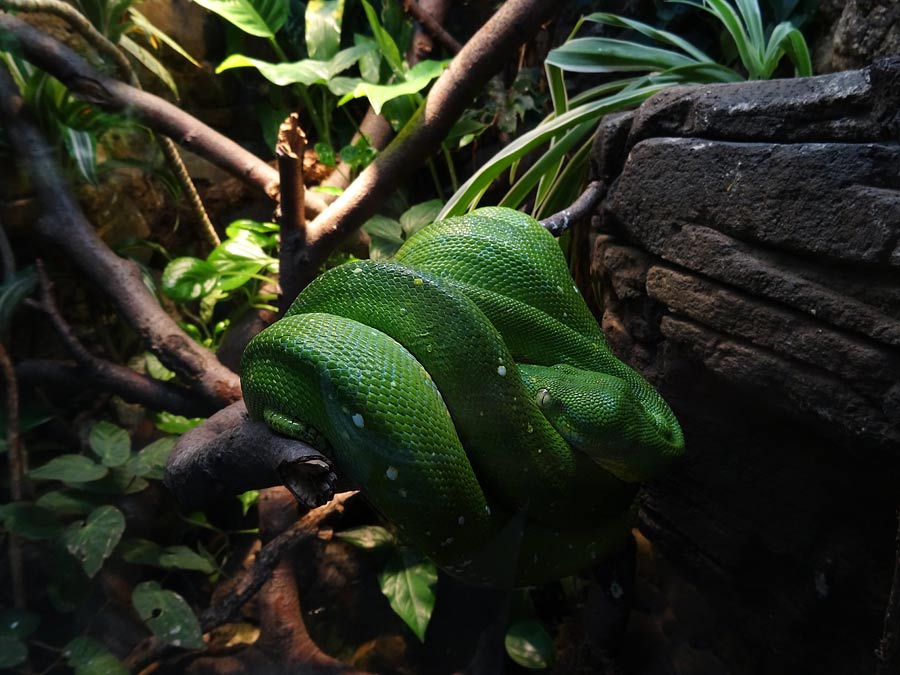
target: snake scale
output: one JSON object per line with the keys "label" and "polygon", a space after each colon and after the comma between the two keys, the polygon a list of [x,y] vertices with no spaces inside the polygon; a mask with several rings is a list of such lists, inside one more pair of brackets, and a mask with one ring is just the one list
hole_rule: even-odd
{"label": "snake scale", "polygon": [[630,532],[631,506],[639,482],[656,476],[684,451],[679,424],[662,398],[640,375],[614,357],[572,279],[558,244],[535,219],[513,210],[493,206],[431,224],[409,238],[392,261],[359,260],[326,271],[299,295],[284,317],[252,339],[242,361],[242,384],[248,411],[277,432],[312,444],[332,459],[343,476],[361,487],[374,508],[399,527],[402,535],[448,572],[468,582],[495,586],[532,585],[570,574],[617,551]]}

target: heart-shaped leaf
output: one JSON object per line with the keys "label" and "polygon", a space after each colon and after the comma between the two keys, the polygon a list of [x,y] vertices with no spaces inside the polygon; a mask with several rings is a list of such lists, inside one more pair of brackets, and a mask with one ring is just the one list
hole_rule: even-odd
{"label": "heart-shaped leaf", "polygon": [[70,553],[80,561],[85,572],[89,577],[93,577],[101,568],[105,560],[112,552],[120,540],[125,528],[125,519],[122,513],[115,507],[107,505],[94,510],[86,520],[74,523],[67,528],[63,535],[63,542]]}
{"label": "heart-shaped leaf", "polygon": [[29,475],[32,479],[55,480],[77,483],[82,483],[94,481],[104,477],[108,472],[108,468],[98,464],[89,458],[82,455],[67,454],[55,457],[45,464],[30,471]]}
{"label": "heart-shaped leaf", "polygon": [[156,582],[151,581],[138,584],[133,591],[132,602],[138,613],[159,640],[177,647],[192,649],[202,649],[205,645],[198,619],[185,600],[179,595],[163,588]]}
{"label": "heart-shaped leaf", "polygon": [[63,652],[68,664],[74,671],[76,675],[127,675],[128,671],[123,664],[98,641],[86,636],[80,636],[70,641],[65,647]]}
{"label": "heart-shaped leaf", "polygon": [[106,421],[100,421],[93,425],[88,436],[88,442],[91,448],[100,458],[104,466],[111,467],[120,466],[128,460],[131,450],[131,441],[127,431],[116,425]]}

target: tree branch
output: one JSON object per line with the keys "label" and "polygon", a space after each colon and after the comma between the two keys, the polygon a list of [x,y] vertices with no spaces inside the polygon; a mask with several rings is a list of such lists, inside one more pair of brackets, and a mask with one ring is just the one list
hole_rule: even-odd
{"label": "tree branch", "polygon": [[576,223],[589,217],[595,212],[606,191],[605,186],[602,181],[593,181],[587,185],[583,193],[569,207],[540,221],[543,226],[554,236],[558,236],[568,229],[571,224]]}
{"label": "tree branch", "polygon": [[[436,18],[426,6],[427,2],[420,4],[415,0],[405,0],[404,9],[411,14],[427,33],[442,44],[452,54],[458,54],[464,47],[442,27],[441,21],[446,10],[446,3],[441,3],[439,9],[441,13],[440,18]],[[431,46],[427,44],[427,48],[416,49],[416,55],[419,60],[427,57],[431,51]]]}
{"label": "tree branch", "polygon": [[[84,275],[107,293],[121,314],[165,365],[186,378],[211,407],[219,407],[240,398],[240,384],[238,376],[223,366],[211,352],[190,339],[164,310],[144,283],[140,270],[136,264],[114,254],[98,236],[86,219],[57,168],[53,151],[29,117],[17,88],[7,70],[0,67],[0,120],[7,129],[9,139],[20,160],[21,169],[31,178],[33,191],[43,208],[43,215],[36,224],[36,232],[46,240],[60,247]],[[0,12],[0,27],[11,17]]]}
{"label": "tree branch", "polygon": [[297,257],[293,264],[301,266],[303,286],[314,277],[319,267],[339,243],[374,214],[379,205],[396,189],[397,184],[404,180],[436,150],[461,114],[494,73],[520,44],[528,40],[538,29],[543,21],[559,5],[551,0],[508,0],[484,26],[473,36],[434,85],[425,102],[397,137],[327,210],[310,223],[307,229],[307,247]]}
{"label": "tree branch", "polygon": [[274,199],[278,192],[278,174],[276,170],[239,145],[163,99],[99,73],[73,51],[21,20],[5,12],[0,12],[0,32],[7,32],[14,36],[26,59],[57,78],[76,96],[101,108],[118,112],[125,112],[153,130],[165,135],[226,171],[257,187]]}
{"label": "tree branch", "polygon": [[40,280],[41,292],[41,302],[26,301],[33,307],[45,314],[53,325],[68,351],[80,367],[78,371],[83,388],[85,379],[92,381],[100,388],[118,395],[129,402],[141,404],[155,410],[164,410],[191,417],[210,415],[213,411],[209,404],[191,392],[136,372],[130,368],[101,359],[90,353],[80,341],[74,331],[63,318],[53,297],[52,285],[39,258],[36,262]]}
{"label": "tree branch", "polygon": [[303,159],[306,146],[306,136],[299,124],[299,116],[293,112],[284,123],[280,126],[275,150],[278,161],[281,189],[278,218],[280,233],[280,284],[282,291],[280,301],[280,311],[282,316],[287,309],[290,301],[298,292],[296,280],[297,268],[289,264],[298,250],[302,250],[305,245],[305,193]]}

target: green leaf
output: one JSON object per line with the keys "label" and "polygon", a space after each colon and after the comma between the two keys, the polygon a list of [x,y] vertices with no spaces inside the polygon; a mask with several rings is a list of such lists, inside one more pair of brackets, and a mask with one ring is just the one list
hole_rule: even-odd
{"label": "green leaf", "polygon": [[187,302],[196,300],[210,293],[216,286],[219,280],[218,270],[213,265],[206,261],[191,257],[182,257],[172,260],[164,269],[162,277],[162,290],[165,295],[178,302]]}
{"label": "green leaf", "polygon": [[671,0],[677,3],[696,7],[705,11],[718,19],[734,42],[741,60],[751,79],[758,79],[761,75],[762,64],[761,62],[763,45],[753,45],[751,40],[739,15],[727,0],[703,0],[699,2],[692,0]]}
{"label": "green leaf", "polygon": [[179,96],[178,88],[171,74],[165,66],[146,48],[130,39],[127,35],[123,35],[120,39],[119,46],[131,55],[134,59],[166,85],[173,94],[177,97]]}
{"label": "green leaf", "polygon": [[410,208],[401,215],[399,221],[406,239],[423,227],[435,221],[443,205],[442,201],[438,199],[434,199],[411,206]]}
{"label": "green leaf", "polygon": [[24,538],[35,541],[49,539],[57,536],[61,528],[55,513],[50,509],[27,502],[14,502],[0,506],[0,519],[2,519],[7,530]]}
{"label": "green leaf", "polygon": [[389,33],[383,28],[375,11],[370,3],[365,0],[361,0],[365,12],[371,29],[382,55],[395,75],[403,73],[403,61],[398,47],[396,43]]}
{"label": "green leaf", "polygon": [[68,665],[74,670],[75,675],[128,675],[128,670],[102,643],[88,636],[80,636],[70,641],[64,648],[63,653],[67,660]]}
{"label": "green leaf", "polygon": [[412,630],[420,640],[424,642],[425,633],[434,607],[435,599],[434,587],[437,581],[437,571],[433,563],[423,557],[417,552],[405,546],[396,550],[388,561],[385,568],[379,576],[379,582],[382,592],[387,598],[393,610]]}
{"label": "green leaf", "polygon": [[114,467],[122,465],[129,459],[131,452],[131,440],[126,430],[112,423],[105,421],[100,421],[93,425],[88,436],[88,442],[91,448],[101,460],[102,464],[108,467]]}
{"label": "green leaf", "polygon": [[555,652],[553,641],[542,624],[538,620],[531,619],[515,622],[507,631],[504,642],[506,650],[511,659],[521,666],[530,669],[543,669],[549,667],[553,663]]}
{"label": "green leaf", "polygon": [[689,42],[672,33],[657,29],[647,24],[620,16],[608,13],[598,12],[585,16],[583,20],[634,30],[658,42],[677,47],[691,56],[698,61],[705,62],[712,62],[712,59]]}
{"label": "green leaf", "polygon": [[215,565],[207,558],[199,554],[187,546],[181,545],[165,547],[159,558],[159,564],[165,568],[172,568],[197,571],[207,574],[213,574],[216,570]]}
{"label": "green leaf", "polygon": [[34,291],[38,284],[38,277],[34,266],[30,266],[18,271],[8,280],[0,285],[0,333],[6,333],[12,321],[13,316],[20,303]]}
{"label": "green leaf", "polygon": [[166,464],[174,446],[177,441],[176,437],[169,436],[157,440],[147,445],[127,462],[125,470],[132,475],[157,480],[162,480]]}
{"label": "green leaf", "polygon": [[82,455],[66,454],[55,457],[45,464],[30,471],[28,476],[35,480],[58,480],[66,482],[83,483],[98,480],[107,475],[109,469],[96,463],[89,458]]}
{"label": "green leaf", "polygon": [[133,7],[129,7],[128,12],[130,20],[142,31],[148,36],[165,44],[191,63],[195,66],[200,67],[199,62],[195,59],[177,42],[165,33],[152,24],[143,14]]}
{"label": "green leaf", "polygon": [[194,0],[195,3],[221,16],[234,25],[250,35],[266,38],[274,38],[275,34],[284,24],[288,14],[289,3],[282,0]]}
{"label": "green leaf", "polygon": [[0,636],[0,668],[13,668],[25,662],[28,655],[28,649],[26,644],[15,637],[7,636]]}
{"label": "green leaf", "polygon": [[75,163],[79,172],[86,181],[96,186],[99,181],[97,173],[96,154],[96,137],[89,132],[77,130],[66,126],[63,129],[63,140],[66,150]]}
{"label": "green leaf", "polygon": [[289,84],[316,85],[327,85],[332,78],[351,67],[372,49],[370,45],[361,45],[342,50],[329,60],[306,59],[289,63],[272,63],[238,54],[229,55],[217,68],[215,72],[220,73],[233,68],[254,67],[269,81],[282,87]]}
{"label": "green leaf", "polygon": [[318,161],[325,166],[333,167],[337,165],[337,161],[334,149],[326,143],[322,142],[317,142],[314,147],[318,157]]}
{"label": "green leaf", "polygon": [[162,381],[168,381],[175,378],[176,374],[163,365],[156,355],[151,352],[144,352],[144,361],[146,372],[155,379]]}
{"label": "green leaf", "polygon": [[305,34],[308,55],[312,58],[331,59],[340,48],[341,28],[344,9],[344,0],[309,0],[306,7],[305,16],[306,29]]}
{"label": "green leaf", "polygon": [[91,578],[100,570],[105,560],[112,552],[118,543],[125,529],[125,519],[121,511],[112,506],[104,505],[93,511],[86,520],[74,523],[67,528],[63,535],[63,542],[70,553],[80,561],[86,574]]}
{"label": "green leaf", "polygon": [[86,515],[96,508],[97,504],[87,499],[69,493],[58,491],[49,491],[41,496],[36,502],[37,506],[50,510],[59,515]]}
{"label": "green leaf", "polygon": [[149,483],[145,478],[131,474],[128,470],[127,466],[110,468],[109,473],[101,479],[88,483],[80,483],[69,482],[72,486],[93,494],[102,495],[124,495],[137,493],[147,488]]}
{"label": "green leaf", "polygon": [[116,555],[127,563],[155,566],[160,566],[160,558],[163,551],[162,547],[150,540],[139,538],[128,538],[121,541],[116,549]]}
{"label": "green leaf", "polygon": [[157,414],[154,423],[159,430],[169,433],[180,435],[204,422],[206,418],[189,418],[164,411]]}
{"label": "green leaf", "polygon": [[387,545],[396,545],[396,538],[384,527],[372,525],[348,529],[335,533],[335,535],[360,548],[367,549],[372,549]]}
{"label": "green leaf", "polygon": [[697,63],[689,57],[673,51],[616,39],[593,37],[570,40],[548,54],[546,62],[565,71],[595,73],[660,70]]}
{"label": "green leaf", "polygon": [[338,105],[342,105],[350,100],[363,97],[367,98],[376,114],[381,114],[382,108],[386,102],[398,97],[416,93],[424,89],[434,79],[439,76],[448,65],[449,61],[424,60],[418,63],[404,75],[403,81],[387,85],[374,84],[366,82],[360,82],[353,91],[343,96],[339,101]]}
{"label": "green leaf", "polygon": [[157,638],[164,643],[189,649],[201,649],[205,647],[199,622],[190,607],[181,596],[169,590],[164,590],[155,580],[138,584],[133,591],[132,602],[138,613]]}
{"label": "green leaf", "polygon": [[371,236],[379,237],[399,244],[403,244],[402,229],[399,222],[385,216],[379,215],[375,215],[368,220],[361,228]]}
{"label": "green leaf", "polygon": [[768,78],[774,71],[782,57],[786,55],[794,65],[796,76],[804,77],[812,75],[812,66],[808,47],[802,33],[789,22],[783,22],[773,29],[764,57],[764,76]]}
{"label": "green leaf", "polygon": [[243,232],[251,232],[266,235],[279,234],[279,227],[276,223],[270,222],[264,222],[247,219],[240,219],[234,221],[227,226],[225,231],[228,238],[238,238]]}
{"label": "green leaf", "polygon": [[0,637],[9,638],[26,638],[36,630],[40,623],[40,616],[36,613],[21,609],[7,609],[0,612]]}
{"label": "green leaf", "polygon": [[242,514],[246,516],[252,506],[257,504],[259,496],[259,490],[249,490],[237,496],[237,498],[241,505],[242,509]]}
{"label": "green leaf", "polygon": [[337,196],[341,195],[345,189],[335,186],[316,186],[312,188],[309,191],[325,194]]}

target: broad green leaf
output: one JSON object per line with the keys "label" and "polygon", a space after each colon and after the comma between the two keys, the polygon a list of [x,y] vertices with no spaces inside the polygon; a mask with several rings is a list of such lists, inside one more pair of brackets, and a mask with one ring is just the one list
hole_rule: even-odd
{"label": "broad green leaf", "polygon": [[67,658],[67,663],[74,671],[75,675],[128,675],[128,670],[102,643],[88,636],[80,636],[70,641],[64,648],[63,655]]}
{"label": "broad green leaf", "polygon": [[0,506],[0,518],[8,531],[30,540],[36,541],[53,538],[59,533],[61,526],[56,517],[56,513],[49,509],[29,502],[14,502]]}
{"label": "broad green leaf", "polygon": [[88,442],[91,448],[105,466],[110,467],[120,466],[129,459],[131,452],[131,440],[126,430],[112,423],[105,421],[100,421],[93,425],[88,436]]}
{"label": "broad green leaf", "polygon": [[565,71],[593,73],[621,72],[651,70],[661,70],[696,63],[693,59],[677,52],[611,38],[589,37],[571,40],[550,52],[547,57],[546,62]]}
{"label": "broad green leaf", "polygon": [[121,540],[115,551],[116,555],[126,562],[136,564],[155,566],[160,566],[159,561],[163,551],[162,547],[150,540],[139,538],[130,538]]}
{"label": "broad green leaf", "polygon": [[85,515],[97,508],[98,504],[82,497],[69,493],[58,491],[49,491],[41,496],[36,502],[37,506],[50,510],[59,515]]}
{"label": "broad green leaf", "polygon": [[279,234],[279,227],[276,223],[256,221],[249,219],[239,219],[229,224],[226,228],[226,236],[230,238],[238,238],[243,232],[251,232],[266,235]]}
{"label": "broad green leaf", "polygon": [[370,235],[393,241],[399,245],[403,243],[402,230],[401,226],[399,222],[385,216],[376,215],[367,220],[362,229]]}
{"label": "broad green leaf", "polygon": [[316,186],[312,188],[311,187],[310,191],[329,195],[338,196],[343,193],[344,189],[336,186]]}
{"label": "broad green leaf", "polygon": [[96,137],[91,133],[74,129],[67,126],[63,128],[63,140],[66,150],[75,163],[79,172],[88,183],[96,186],[99,181],[97,173],[96,154]]}
{"label": "broad green leaf", "polygon": [[86,574],[91,578],[100,570],[105,560],[112,552],[120,540],[125,528],[125,519],[121,511],[112,506],[106,505],[98,508],[89,515],[86,521],[76,522],[69,526],[63,534],[63,542],[70,553],[80,561]]}
{"label": "broad green leaf", "polygon": [[0,637],[26,638],[36,630],[40,623],[40,615],[23,609],[7,609],[0,612]]}
{"label": "broad green leaf", "polygon": [[314,147],[319,162],[325,166],[334,167],[338,163],[334,149],[326,143],[322,142],[317,142]]}
{"label": "broad green leaf", "polygon": [[340,46],[341,30],[344,8],[344,0],[309,0],[306,7],[305,16],[306,29],[305,34],[308,55],[312,58],[325,59],[331,59],[338,51]]}
{"label": "broad green leaf", "polygon": [[8,636],[0,636],[0,668],[7,668],[11,669],[25,662],[28,655],[28,650],[27,645],[16,637]]}
{"label": "broad green leaf", "polygon": [[107,467],[98,464],[86,456],[73,454],[66,454],[55,457],[45,464],[34,469],[29,472],[29,477],[35,480],[57,480],[75,483],[84,483],[98,480],[106,476],[109,470]]}
{"label": "broad green leaf", "polygon": [[289,3],[282,0],[194,0],[195,3],[221,16],[240,29],[251,35],[266,38],[274,38],[275,34],[284,24],[288,14]]}
{"label": "broad green leaf", "polygon": [[177,437],[169,436],[157,440],[147,445],[128,461],[125,467],[126,471],[132,475],[157,480],[162,480],[166,464],[174,446],[177,441]]}
{"label": "broad green leaf", "polygon": [[358,34],[354,34],[354,45],[360,46],[365,45],[369,46],[369,51],[360,59],[358,63],[360,74],[364,80],[369,82],[378,83],[381,79],[380,74],[382,57],[377,47],[377,43],[374,39]]}
{"label": "broad green leaf", "polygon": [[214,264],[224,260],[242,262],[251,261],[264,266],[277,260],[269,255],[257,244],[245,238],[240,239],[228,239],[211,251],[208,257],[208,262]]}
{"label": "broad green leaf", "polygon": [[159,563],[162,567],[197,571],[207,574],[211,574],[216,571],[216,567],[210,560],[186,546],[182,545],[166,547],[162,552],[159,558]]}
{"label": "broad green leaf", "polygon": [[352,92],[345,95],[339,100],[339,106],[355,98],[367,97],[375,113],[380,115],[383,106],[388,101],[401,96],[417,93],[427,87],[430,82],[441,74],[450,61],[440,61],[426,60],[418,63],[405,74],[403,81],[387,85],[382,85],[365,82],[360,82]]}
{"label": "broad green leaf", "polygon": [[146,372],[155,379],[162,381],[169,381],[176,377],[176,373],[163,365],[156,355],[151,352],[144,352],[144,361]]}
{"label": "broad green leaf", "polygon": [[371,4],[365,0],[361,0],[365,12],[372,32],[384,58],[394,74],[401,74],[403,70],[403,61],[398,47],[392,36],[387,32],[381,24],[377,15]]}
{"label": "broad green leaf", "polygon": [[434,199],[411,206],[410,208],[401,215],[399,221],[405,237],[407,238],[423,227],[435,221],[443,205],[442,201],[438,199]]}
{"label": "broad green leaf", "polygon": [[145,478],[131,474],[126,466],[114,467],[110,468],[107,475],[100,479],[89,483],[80,483],[70,482],[71,485],[91,494],[104,495],[124,495],[137,493],[147,488],[149,483]]}
{"label": "broad green leaf", "polygon": [[392,545],[396,544],[396,539],[388,530],[380,526],[371,525],[348,529],[340,532],[336,532],[335,535],[360,548],[367,549],[372,549],[386,545]]}
{"label": "broad green leaf", "polygon": [[379,576],[380,587],[395,612],[412,630],[420,640],[424,641],[425,633],[434,607],[435,599],[434,587],[437,582],[437,571],[433,563],[422,557],[418,552],[406,547],[402,547],[393,552],[384,569]]}
{"label": "broad green leaf", "polygon": [[658,42],[677,47],[698,61],[711,63],[712,59],[689,42],[672,33],[657,29],[647,24],[620,16],[602,12],[597,12],[584,17],[584,20],[634,30]]}
{"label": "broad green leaf", "polygon": [[164,32],[160,30],[149,21],[143,14],[133,7],[128,8],[129,17],[134,24],[148,36],[165,44],[191,63],[195,66],[200,67],[199,62],[190,55],[183,47]]}
{"label": "broad green leaf", "polygon": [[21,302],[33,292],[38,284],[38,277],[34,266],[29,266],[18,271],[8,280],[0,285],[0,334],[5,333],[11,324],[13,316]]}
{"label": "broad green leaf", "polygon": [[132,593],[132,603],[140,616],[158,639],[167,644],[188,649],[201,649],[205,647],[199,622],[191,608],[179,594],[163,589],[155,580],[138,584]]}
{"label": "broad green leaf", "polygon": [[177,98],[179,95],[178,88],[168,69],[146,48],[130,39],[127,35],[122,35],[119,42],[119,46],[127,52],[145,68],[165,84]]}
{"label": "broad green leaf", "polygon": [[504,642],[507,653],[514,662],[528,669],[543,669],[549,667],[553,663],[555,652],[553,640],[539,621],[532,619],[517,622],[510,626],[506,634]]}
{"label": "broad green leaf", "polygon": [[289,63],[272,63],[238,54],[229,55],[217,68],[215,72],[220,73],[230,69],[244,67],[254,67],[269,81],[282,87],[289,84],[316,85],[327,85],[331,78],[353,66],[360,58],[371,50],[370,45],[361,45],[340,51],[330,60],[306,59]]}
{"label": "broad green leaf", "polygon": [[187,302],[196,300],[212,292],[219,280],[218,270],[207,261],[191,257],[182,257],[172,260],[164,269],[162,277],[162,291],[169,297],[178,302]]}

